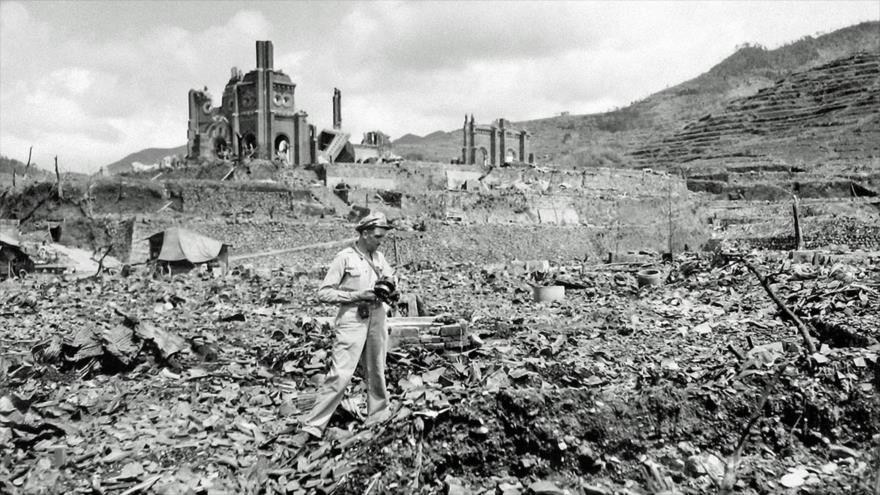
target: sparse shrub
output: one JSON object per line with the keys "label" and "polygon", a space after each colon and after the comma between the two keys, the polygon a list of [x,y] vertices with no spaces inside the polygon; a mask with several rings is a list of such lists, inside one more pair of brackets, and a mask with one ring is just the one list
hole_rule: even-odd
{"label": "sparse shrub", "polygon": [[627,166],[630,162],[620,151],[602,146],[597,147],[589,147],[576,150],[573,154],[573,168],[619,167]]}

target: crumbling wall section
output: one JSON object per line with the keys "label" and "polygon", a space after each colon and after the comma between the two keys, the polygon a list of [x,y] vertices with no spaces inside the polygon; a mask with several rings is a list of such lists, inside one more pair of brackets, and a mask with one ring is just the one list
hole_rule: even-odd
{"label": "crumbling wall section", "polygon": [[[609,253],[621,253],[633,250],[653,250],[659,252],[667,250],[666,225],[655,225],[647,227],[622,226],[616,229],[581,226],[531,225],[467,225],[430,223],[426,232],[405,231],[396,233],[384,243],[382,249],[390,263],[397,265],[413,263],[449,263],[454,262],[505,263],[515,259],[524,260],[539,258],[556,261],[597,260],[606,259]],[[319,248],[280,255],[241,260],[256,266],[272,267],[285,266],[300,270],[311,270],[328,265],[339,248]],[[340,240],[353,235],[349,229],[326,226],[316,226],[310,230],[308,241],[313,242]],[[706,239],[699,233],[679,232],[674,241],[674,247],[680,251],[685,245],[697,249]],[[306,245],[305,238],[297,240]]]}
{"label": "crumbling wall section", "polygon": [[671,190],[672,195],[686,194],[686,182],[677,177],[648,170],[636,170],[601,168],[594,168],[582,170],[548,169],[537,167],[496,167],[490,170],[468,165],[421,162],[404,162],[399,164],[332,164],[326,166],[326,186],[332,188],[341,182],[357,188],[394,190],[409,193],[458,189],[468,181],[481,179],[486,188],[505,188],[529,186],[533,189],[543,192],[581,191],[585,194],[597,195],[652,196],[666,195]]}
{"label": "crumbling wall section", "polygon": [[[667,249],[669,224],[658,222],[635,225],[622,223],[607,227],[579,225],[565,226],[542,224],[469,224],[429,221],[425,232],[409,230],[395,231],[382,248],[390,262],[398,264],[417,262],[506,262],[514,259],[589,260],[605,259],[609,253],[648,249],[660,252]],[[266,221],[204,220],[183,217],[176,219],[140,219],[135,224],[133,239],[141,239],[172,226],[187,228],[232,244],[230,256],[234,259],[240,255],[294,248],[347,239],[355,236],[353,224],[342,222],[291,223],[282,221]],[[232,261],[233,265],[246,263],[266,267],[284,266],[300,270],[311,270],[329,263],[340,247],[319,247],[290,253]],[[674,249],[697,248],[706,240],[702,230],[689,230],[677,225],[673,234]],[[136,256],[132,255],[131,263],[137,263]]]}
{"label": "crumbling wall section", "polygon": [[562,194],[540,194],[528,191],[511,190],[472,193],[464,191],[433,192],[406,196],[405,214],[412,216],[419,216],[441,220],[450,219],[469,224],[527,224],[580,225],[599,228],[615,228],[619,225],[640,227],[658,224],[668,225],[670,221],[676,226],[685,226],[690,230],[705,230],[698,219],[696,211],[700,199],[695,196],[671,196],[667,197],[649,196],[592,196],[574,193]]}
{"label": "crumbling wall section", "polygon": [[150,181],[118,179],[97,181],[88,185],[88,192],[94,214],[137,214],[146,211],[154,211],[162,207],[169,197],[164,184]]}
{"label": "crumbling wall section", "polygon": [[334,214],[333,208],[326,207],[316,200],[310,190],[292,189],[279,183],[252,183],[238,182],[234,183],[205,181],[182,181],[166,183],[170,198],[179,200],[180,210],[187,214],[213,216],[263,216],[271,218],[280,217],[290,218],[317,217]]}
{"label": "crumbling wall section", "polygon": [[[132,263],[145,262],[148,253],[142,247],[135,246],[151,235],[165,230],[171,227],[179,227],[197,232],[231,245],[230,256],[234,257],[245,254],[260,253],[273,250],[286,249],[349,238],[355,235],[352,224],[347,224],[339,221],[318,223],[292,222],[270,219],[245,219],[224,218],[202,219],[182,215],[162,218],[140,218],[134,223],[132,253]],[[321,258],[316,258],[307,253],[292,253],[285,256],[272,258],[298,267],[319,264]],[[265,257],[257,259],[257,265],[270,266]]]}

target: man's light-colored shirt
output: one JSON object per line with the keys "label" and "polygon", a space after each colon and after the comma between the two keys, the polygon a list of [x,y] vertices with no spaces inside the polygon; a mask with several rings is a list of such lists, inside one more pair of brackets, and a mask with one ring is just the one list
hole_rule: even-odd
{"label": "man's light-colored shirt", "polygon": [[[331,263],[327,273],[317,293],[318,300],[324,303],[337,304],[345,304],[355,302],[353,295],[356,292],[372,289],[379,277],[364,257],[369,255],[353,247],[349,247],[342,250]],[[380,252],[376,251],[372,256],[372,263],[383,277],[394,277],[394,271]]]}

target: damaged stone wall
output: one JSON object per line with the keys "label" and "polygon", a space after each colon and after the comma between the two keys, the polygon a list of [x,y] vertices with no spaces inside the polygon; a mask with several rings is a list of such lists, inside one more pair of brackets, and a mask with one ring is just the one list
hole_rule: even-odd
{"label": "damaged stone wall", "polygon": [[422,215],[437,219],[454,219],[469,224],[533,224],[576,225],[611,228],[619,224],[636,227],[661,223],[665,225],[671,220],[677,228],[683,227],[694,231],[701,230],[697,212],[700,202],[699,198],[643,196],[639,197],[607,197],[589,196],[570,193],[546,195],[519,191],[491,191],[472,193],[461,191],[451,192],[434,192],[407,196],[405,203],[406,215]]}
{"label": "damaged stone wall", "polygon": [[535,167],[497,167],[489,171],[470,165],[447,164],[426,162],[405,162],[397,165],[385,164],[334,164],[326,166],[326,185],[331,188],[340,183],[345,183],[352,187],[395,190],[410,193],[438,190],[459,189],[467,180],[474,180],[484,175],[483,183],[490,188],[512,187],[517,184],[531,185],[533,189],[545,192],[582,191],[586,194],[605,194],[629,196],[652,196],[665,195],[670,187],[673,194],[686,194],[686,183],[677,177],[645,170],[634,170],[603,168],[594,168],[582,170],[550,169]]}
{"label": "damaged stone wall", "polygon": [[[357,170],[361,177],[378,170],[407,186],[398,188],[401,206],[394,208],[370,200],[369,207],[389,210],[390,216],[402,216],[404,225],[427,219],[432,226],[427,235],[400,232],[399,256],[414,261],[432,260],[459,261],[482,259],[495,262],[542,257],[573,259],[605,257],[610,252],[637,249],[667,250],[671,222],[675,248],[697,248],[706,240],[705,226],[698,221],[696,195],[688,195],[684,181],[648,172],[595,169],[584,171],[546,171],[534,168],[497,168],[483,181],[495,188],[477,190],[447,190],[449,172],[474,171],[471,166],[411,163],[397,167],[393,165],[335,165],[337,171]],[[127,178],[88,182],[88,197],[71,186],[69,196],[89,199],[75,203],[50,199],[40,207],[40,219],[48,221],[87,216],[87,211],[117,221],[139,214],[139,219],[126,229],[115,229],[114,257],[137,264],[146,253],[132,244],[174,225],[186,228],[233,245],[230,256],[297,247],[352,237],[351,223],[338,217],[348,215],[350,208],[337,198],[335,204],[311,190],[274,182],[232,182],[199,180],[157,181]],[[260,260],[255,263],[267,267],[275,263],[306,267],[328,262],[335,250],[313,254],[304,252]],[[81,228],[83,234],[74,236],[75,246],[94,247],[100,243],[90,229]],[[353,189],[351,194],[376,197],[377,189]],[[321,190],[331,195],[329,187]]]}
{"label": "damaged stone wall", "polygon": [[[557,260],[605,259],[609,252],[650,249],[660,252],[667,248],[668,223],[661,222],[632,225],[623,224],[607,227],[585,226],[564,226],[533,224],[457,224],[429,221],[425,232],[407,230],[395,231],[382,248],[391,263],[452,262],[506,262],[516,259],[524,260],[538,257]],[[281,221],[260,221],[180,219],[138,220],[134,225],[133,239],[141,239],[172,226],[187,228],[231,244],[230,256],[293,248],[354,237],[353,224],[344,222],[289,223]],[[233,265],[247,263],[257,266],[277,268],[283,266],[301,270],[309,270],[328,264],[339,249],[323,247],[279,255],[234,261]],[[677,226],[674,235],[675,249],[682,250],[686,244],[693,249],[698,248],[705,239],[702,230]],[[133,256],[131,263],[138,262]]]}
{"label": "damaged stone wall", "polygon": [[323,215],[333,215],[334,210],[323,205],[314,199],[310,190],[292,189],[282,184],[270,183],[184,181],[167,184],[170,199],[178,202],[180,211],[187,214],[218,216],[251,215],[256,216],[296,218],[305,217],[319,217]]}

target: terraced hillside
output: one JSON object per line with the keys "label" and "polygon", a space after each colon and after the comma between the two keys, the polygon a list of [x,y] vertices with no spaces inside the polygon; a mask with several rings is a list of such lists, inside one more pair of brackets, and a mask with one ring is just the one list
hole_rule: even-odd
{"label": "terraced hillside", "polygon": [[861,52],[809,70],[797,72],[769,87],[760,90],[754,95],[737,99],[718,112],[706,115],[670,136],[643,146],[631,153],[637,164],[648,166],[680,166],[684,168],[705,170],[707,166],[722,165],[726,167],[755,169],[828,164],[876,163],[880,156],[880,53]]}

